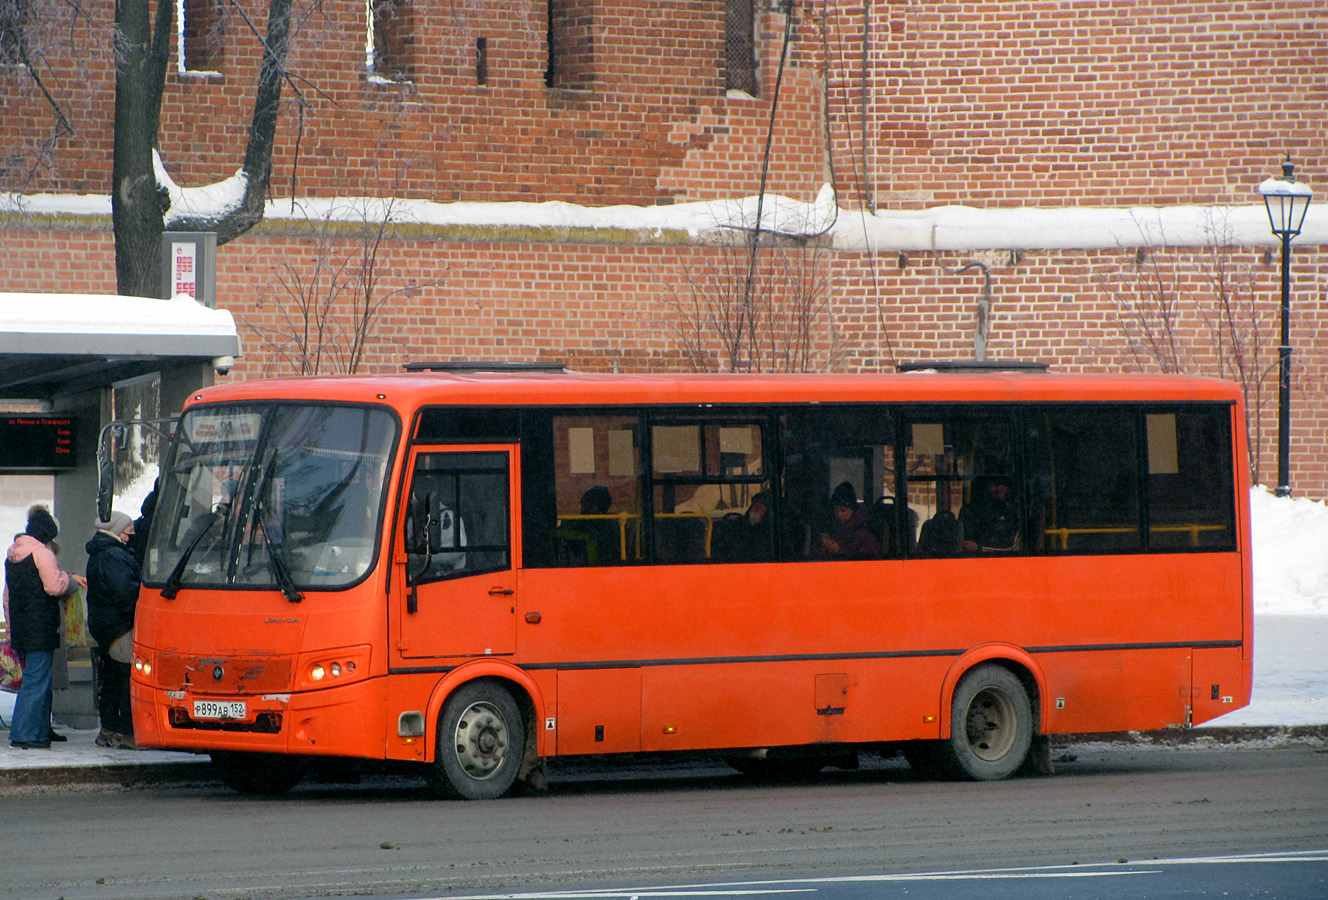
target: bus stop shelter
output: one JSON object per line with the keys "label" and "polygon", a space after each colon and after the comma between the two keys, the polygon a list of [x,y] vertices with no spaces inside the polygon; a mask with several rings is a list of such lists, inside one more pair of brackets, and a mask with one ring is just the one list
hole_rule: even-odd
{"label": "bus stop shelter", "polygon": [[[52,475],[53,511],[62,522],[60,562],[68,571],[83,572],[87,563],[83,546],[96,520],[97,446],[101,429],[111,421],[112,391],[118,385],[155,374],[160,376],[160,408],[165,416],[176,414],[189,394],[213,382],[215,373],[228,371],[242,347],[230,312],[209,308],[184,295],[170,300],[109,295],[0,293],[0,481],[16,475]],[[70,660],[68,690],[56,692],[57,719],[77,727],[96,724],[95,709],[86,692],[87,660]],[[9,535],[24,528],[22,503],[13,512],[21,521],[5,522]]]}
{"label": "bus stop shelter", "polygon": [[[184,295],[168,300],[109,295],[0,293],[0,408],[12,411],[0,417],[0,450],[0,477],[15,472],[55,474],[55,512],[70,521],[94,521],[97,480],[97,437],[111,418],[110,391],[118,384],[159,373],[161,381],[160,408],[165,415],[175,414],[192,392],[213,382],[215,372],[228,372],[242,348],[231,313],[209,308]],[[59,435],[39,430],[42,418],[69,422],[70,427]]]}

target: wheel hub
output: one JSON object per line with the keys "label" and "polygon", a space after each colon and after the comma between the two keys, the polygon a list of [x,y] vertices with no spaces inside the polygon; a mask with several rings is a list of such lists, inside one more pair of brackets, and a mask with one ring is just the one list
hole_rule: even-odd
{"label": "wheel hub", "polygon": [[489,778],[499,770],[504,762],[509,741],[507,723],[497,708],[487,702],[477,702],[466,709],[459,718],[456,728],[454,745],[457,759],[462,768],[472,779],[481,780]]}
{"label": "wheel hub", "polygon": [[966,719],[966,737],[973,754],[984,761],[994,761],[1002,758],[1012,749],[1016,736],[1016,717],[1013,702],[1002,692],[989,687],[975,695],[969,707]]}

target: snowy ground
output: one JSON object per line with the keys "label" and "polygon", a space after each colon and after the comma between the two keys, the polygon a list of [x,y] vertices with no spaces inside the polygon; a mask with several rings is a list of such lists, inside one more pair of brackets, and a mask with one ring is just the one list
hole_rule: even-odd
{"label": "snowy ground", "polygon": [[[1328,647],[1328,505],[1321,501],[1276,498],[1263,488],[1255,488],[1251,496],[1254,553],[1255,671],[1252,704],[1211,722],[1212,727],[1328,725],[1328,661],[1323,648]],[[151,488],[151,480],[129,486],[117,501],[117,508],[136,516],[142,499]],[[0,507],[0,534],[14,534],[24,529],[26,509]],[[12,710],[13,695],[0,691],[0,714],[7,723]]]}

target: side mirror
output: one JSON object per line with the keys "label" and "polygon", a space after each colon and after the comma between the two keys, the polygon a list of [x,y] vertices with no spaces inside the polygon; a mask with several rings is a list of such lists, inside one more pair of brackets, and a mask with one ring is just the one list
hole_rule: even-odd
{"label": "side mirror", "polygon": [[[434,498],[431,492],[427,494],[421,504],[413,493],[408,500],[407,517],[406,549],[408,558],[406,575],[407,583],[412,589],[408,598],[407,611],[413,613],[417,608],[417,598],[415,587],[421,578],[428,570],[432,561],[432,552],[430,536],[433,526],[432,510],[434,506]],[[411,571],[409,557],[423,556],[419,570]]]}
{"label": "side mirror", "polygon": [[113,430],[119,430],[113,422],[103,427],[99,436],[97,451],[98,473],[97,500],[97,511],[100,522],[109,520],[113,508],[114,486],[114,462],[112,456],[110,442]]}

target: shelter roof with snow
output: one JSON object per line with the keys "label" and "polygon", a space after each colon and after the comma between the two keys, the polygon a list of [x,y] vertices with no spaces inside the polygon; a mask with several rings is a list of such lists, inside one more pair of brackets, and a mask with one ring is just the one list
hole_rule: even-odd
{"label": "shelter roof with snow", "polygon": [[181,365],[238,356],[242,347],[231,312],[205,307],[184,294],[171,300],[111,295],[0,293],[0,400],[45,400],[93,389]]}

